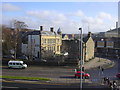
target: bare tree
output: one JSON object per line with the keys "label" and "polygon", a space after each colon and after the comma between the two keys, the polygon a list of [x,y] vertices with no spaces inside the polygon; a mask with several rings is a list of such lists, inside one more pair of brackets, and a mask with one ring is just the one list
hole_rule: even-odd
{"label": "bare tree", "polygon": [[21,51],[22,37],[22,33],[20,32],[24,31],[25,28],[26,30],[27,24],[25,22],[14,20],[13,23],[14,21],[13,25],[14,23],[15,34],[16,38],[15,36],[15,43],[16,41],[15,46],[15,60],[17,56],[17,55],[21,55]]}

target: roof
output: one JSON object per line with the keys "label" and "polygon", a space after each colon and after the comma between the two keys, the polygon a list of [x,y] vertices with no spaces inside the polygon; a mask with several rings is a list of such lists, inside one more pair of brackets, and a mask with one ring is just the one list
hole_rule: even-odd
{"label": "roof", "polygon": [[85,42],[86,43],[90,37],[87,36],[83,38],[83,42]]}
{"label": "roof", "polygon": [[40,35],[40,31],[30,31],[32,32],[28,32],[28,35]]}
{"label": "roof", "polygon": [[63,37],[67,34],[62,34],[62,38],[65,38]]}
{"label": "roof", "polygon": [[56,32],[46,31],[42,31],[41,34],[44,35],[56,35]]}
{"label": "roof", "polygon": [[[57,35],[56,32],[46,31],[41,31],[41,34],[44,35]],[[33,32],[29,32],[28,35],[40,35],[40,31],[31,31]]]}
{"label": "roof", "polygon": [[67,35],[69,39],[73,39],[74,38],[74,34],[62,34],[62,38],[66,37],[64,36]]}
{"label": "roof", "polygon": [[92,35],[91,31],[90,33],[89,31],[87,36],[83,38],[83,41],[85,44]]}
{"label": "roof", "polygon": [[[113,32],[111,33],[116,32],[117,32],[117,31],[116,27],[115,29],[111,29],[108,31],[106,32]],[[119,26],[118,31],[120,31],[120,27]]]}
{"label": "roof", "polygon": [[59,28],[57,31],[57,33],[62,33],[61,29]]}
{"label": "roof", "polygon": [[17,63],[23,63],[23,61],[16,61],[10,60],[8,63],[12,62]]}

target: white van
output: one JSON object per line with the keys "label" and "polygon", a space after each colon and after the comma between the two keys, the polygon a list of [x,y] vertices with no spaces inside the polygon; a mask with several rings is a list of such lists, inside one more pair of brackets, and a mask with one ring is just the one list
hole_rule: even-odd
{"label": "white van", "polygon": [[11,61],[11,59],[8,63],[8,67],[11,68],[24,68],[22,69],[27,68],[27,65],[22,62],[24,61]]}

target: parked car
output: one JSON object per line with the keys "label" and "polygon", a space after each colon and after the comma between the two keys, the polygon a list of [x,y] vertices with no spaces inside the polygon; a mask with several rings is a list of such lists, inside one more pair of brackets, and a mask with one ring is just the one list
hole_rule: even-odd
{"label": "parked car", "polygon": [[90,78],[90,74],[86,73],[82,71],[83,72],[77,71],[76,70],[75,77],[76,78],[80,78],[82,72],[82,78],[86,78],[86,79]]}
{"label": "parked car", "polygon": [[3,57],[1,58],[8,59],[14,59],[14,56],[12,55],[3,55]]}
{"label": "parked car", "polygon": [[116,76],[118,78],[120,78],[120,73],[117,73]]}
{"label": "parked car", "polygon": [[19,57],[16,59],[27,60],[28,60],[28,57],[24,55]]}

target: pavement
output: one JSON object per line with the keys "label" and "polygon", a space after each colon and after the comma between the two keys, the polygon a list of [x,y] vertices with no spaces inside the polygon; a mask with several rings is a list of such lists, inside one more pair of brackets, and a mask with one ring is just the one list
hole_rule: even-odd
{"label": "pavement", "polygon": [[99,66],[105,69],[113,67],[113,66],[116,64],[108,59],[100,58],[98,58],[97,57],[93,59],[88,62],[84,62],[86,63],[83,65],[85,69],[86,70],[98,68]]}

